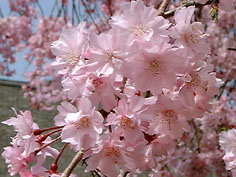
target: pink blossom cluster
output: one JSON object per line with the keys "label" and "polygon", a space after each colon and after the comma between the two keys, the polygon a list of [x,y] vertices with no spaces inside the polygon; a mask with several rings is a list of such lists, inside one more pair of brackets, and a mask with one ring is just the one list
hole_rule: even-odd
{"label": "pink blossom cluster", "polygon": [[[198,140],[195,147],[188,147],[188,142],[198,133],[195,128],[198,118],[203,118],[201,123],[204,129],[204,120],[211,116],[205,113],[211,111],[212,107],[211,98],[218,93],[216,74],[212,62],[210,45],[207,41],[207,35],[201,22],[191,22],[195,7],[184,7],[175,12],[173,23],[158,15],[157,11],[153,6],[146,7],[142,0],[125,3],[120,14],[114,14],[109,22],[111,29],[100,34],[87,31],[85,22],[81,22],[78,26],[65,29],[58,40],[52,43],[51,49],[56,59],[49,68],[53,71],[57,71],[62,79],[61,83],[63,88],[62,95],[65,100],[58,107],[59,114],[54,118],[56,127],[41,129],[33,122],[31,114],[27,111],[2,123],[15,127],[17,135],[12,142],[12,147],[6,147],[2,155],[8,164],[10,174],[14,175],[18,173],[22,176],[41,176],[60,175],[56,163],[60,157],[60,153],[49,146],[54,142],[61,139],[63,143],[69,144],[71,149],[77,152],[81,150],[85,151],[83,158],[87,166],[87,171],[95,171],[99,174],[114,177],[124,173],[136,174],[146,171],[152,171],[152,176],[170,175],[177,174],[189,176],[194,173],[193,167],[201,168],[206,164],[205,157],[213,163],[221,154],[215,158],[214,154],[204,153],[191,155],[194,150],[198,151],[200,147]],[[36,35],[29,40],[32,45],[32,52],[38,61],[45,56],[50,57],[47,53],[48,43],[44,43],[45,50],[38,47],[38,36]],[[46,156],[50,156],[56,160],[48,170],[42,166]],[[37,159],[36,165],[29,169],[28,163],[33,161]],[[173,167],[173,171],[167,171],[163,168],[167,163],[169,167]],[[57,138],[53,139],[49,137],[56,134],[60,134]],[[187,160],[177,161],[177,157]],[[183,167],[184,175],[178,167]],[[45,30],[42,24],[40,30]],[[47,131],[52,131],[46,134],[41,134]],[[201,174],[205,174],[204,169]]]}
{"label": "pink blossom cluster", "polygon": [[[30,50],[26,53],[24,57],[27,61],[35,66],[35,70],[25,73],[25,75],[29,83],[22,87],[25,92],[24,95],[25,97],[30,98],[30,105],[34,108],[39,109],[48,110],[53,108],[52,104],[56,103],[60,101],[65,98],[61,92],[61,76],[57,74],[51,66],[50,62],[54,57],[50,50],[50,44],[54,41],[59,37],[61,29],[66,25],[70,26],[70,23],[65,24],[64,18],[56,18],[42,17],[39,21],[38,26],[37,24],[36,32],[31,35],[28,41],[28,45],[27,46]],[[50,80],[46,79],[50,77]]]}
{"label": "pink blossom cluster", "polygon": [[21,17],[11,16],[7,18],[0,19],[0,53],[2,58],[0,61],[0,74],[3,75],[7,76],[11,76],[15,71],[10,68],[9,69],[9,65],[16,62],[17,60],[16,55],[15,57],[16,52],[17,52],[21,51],[23,46],[22,41],[27,41],[29,38],[32,32],[31,31],[31,19],[26,16],[22,15]]}

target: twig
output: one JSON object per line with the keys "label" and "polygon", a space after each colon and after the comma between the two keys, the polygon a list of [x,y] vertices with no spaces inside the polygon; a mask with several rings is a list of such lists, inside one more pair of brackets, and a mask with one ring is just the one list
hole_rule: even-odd
{"label": "twig", "polygon": [[50,20],[52,18],[53,14],[54,11],[57,5],[57,0],[55,0],[55,2],[53,6],[49,17],[50,17]]}
{"label": "twig", "polygon": [[44,13],[42,8],[39,2],[38,1],[38,0],[36,2],[36,3],[38,6],[40,10],[41,14],[43,17],[44,19]]}
{"label": "twig", "polygon": [[90,17],[96,28],[98,32],[98,33],[102,33],[101,32],[93,17],[90,11],[89,10],[89,9],[86,4],[83,0],[81,0],[82,3],[85,8],[86,12],[87,12],[89,17]]}
{"label": "twig", "polygon": [[127,176],[129,173],[129,171],[126,171],[123,175],[123,177],[127,177]]}
{"label": "twig", "polygon": [[228,50],[235,51],[236,51],[236,48],[228,48]]}
{"label": "twig", "polygon": [[63,147],[61,151],[58,155],[54,162],[54,164],[57,164],[59,159],[63,153],[65,149],[66,149],[69,144],[70,143],[66,143]]}
{"label": "twig", "polygon": [[218,96],[217,95],[217,99],[218,101],[221,97],[226,87],[228,82],[231,82],[229,81],[231,80],[227,79],[220,88],[220,92]]}
{"label": "twig", "polygon": [[74,0],[72,2],[72,12],[73,12],[72,16],[74,16],[74,14],[75,14],[77,21],[78,24],[80,21],[78,13],[76,7]]}
{"label": "twig", "polygon": [[206,5],[214,4],[217,2],[210,0],[208,1],[204,4],[201,4],[197,2],[191,1],[192,2],[188,2],[183,5],[172,10],[166,12],[162,15],[164,18],[168,18],[169,17],[174,16],[175,12],[175,11],[179,10],[184,7],[194,6],[193,5],[196,7],[202,7]]}
{"label": "twig", "polygon": [[0,8],[0,17],[3,18],[4,18],[4,16],[2,12],[1,7]]}
{"label": "twig", "polygon": [[82,158],[84,154],[84,153],[83,151],[79,151],[72,160],[68,167],[66,168],[61,176],[62,177],[69,177],[73,171],[74,169],[80,161]]}
{"label": "twig", "polygon": [[170,2],[170,0],[163,0],[163,1],[158,10],[158,12],[159,10],[158,15],[163,16],[165,11],[168,6]]}
{"label": "twig", "polygon": [[36,154],[43,149],[48,146],[52,144],[58,140],[61,139],[61,136],[58,137],[54,139],[50,142],[46,144],[45,144],[35,151]]}

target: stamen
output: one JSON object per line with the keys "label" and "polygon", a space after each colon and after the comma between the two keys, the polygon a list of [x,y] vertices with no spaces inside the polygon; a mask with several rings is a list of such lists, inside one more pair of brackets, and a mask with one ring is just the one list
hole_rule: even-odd
{"label": "stamen", "polygon": [[90,123],[90,122],[87,116],[82,117],[79,121],[73,123],[74,126],[78,129],[84,129],[89,127]]}
{"label": "stamen", "polygon": [[111,147],[106,148],[105,152],[105,156],[110,158],[115,162],[113,163],[118,163],[117,158],[121,158],[119,157],[121,156],[119,150],[113,146]]}
{"label": "stamen", "polygon": [[95,78],[92,82],[92,83],[96,90],[97,89],[103,84],[103,81],[99,78]]}
{"label": "stamen", "polygon": [[150,33],[150,30],[147,29],[144,25],[140,24],[139,25],[135,25],[133,33],[137,36],[144,36],[142,35],[146,34]]}
{"label": "stamen", "polygon": [[163,63],[164,62],[162,62],[157,59],[158,60],[154,60],[150,62],[149,66],[145,68],[145,70],[150,71],[153,76],[157,76],[162,73],[163,70],[164,72],[165,67]]}
{"label": "stamen", "polygon": [[127,128],[134,129],[134,125],[133,121],[129,118],[125,116],[122,116],[120,120],[120,125],[124,127],[125,128]]}
{"label": "stamen", "polygon": [[70,67],[74,67],[79,61],[80,59],[80,55],[74,54],[66,54],[68,55],[63,55],[59,57],[63,59],[64,59],[64,60]]}
{"label": "stamen", "polygon": [[112,62],[113,59],[117,58],[114,54],[112,50],[107,50],[106,54],[105,52],[105,56],[106,56],[104,60],[107,62]]}
{"label": "stamen", "polygon": [[177,117],[177,113],[175,111],[171,110],[165,110],[167,111],[163,111],[161,115],[161,123],[163,124],[167,124],[168,126],[169,132],[171,129],[171,122],[173,122],[177,123],[178,121]]}
{"label": "stamen", "polygon": [[186,34],[185,33],[184,38],[186,42],[186,43],[190,43],[197,44],[199,43],[198,36],[199,38],[199,35],[193,34]]}
{"label": "stamen", "polygon": [[201,77],[196,73],[191,75],[192,79],[191,82],[187,83],[188,86],[193,88],[196,89],[197,87],[201,87],[201,82],[202,84],[201,79]]}

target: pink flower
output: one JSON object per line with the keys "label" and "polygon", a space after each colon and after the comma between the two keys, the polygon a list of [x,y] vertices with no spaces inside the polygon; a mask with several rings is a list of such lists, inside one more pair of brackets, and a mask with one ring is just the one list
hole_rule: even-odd
{"label": "pink flower", "polygon": [[194,6],[191,6],[187,8],[181,8],[181,10],[177,10],[174,17],[175,19],[176,25],[170,29],[170,34],[175,40],[176,38],[175,44],[176,46],[181,47],[181,46],[185,49],[187,54],[191,57],[192,57],[197,54],[195,53],[200,53],[209,54],[210,52],[210,48],[209,44],[206,43],[206,34],[204,34],[204,30],[203,25],[199,22],[195,22],[191,24],[191,18],[194,12],[195,8]]}
{"label": "pink flower", "polygon": [[67,97],[73,102],[79,97],[83,97],[82,96],[86,90],[85,86],[86,80],[87,80],[90,73],[89,71],[93,70],[94,69],[89,69],[89,67],[82,65],[81,67],[77,67],[75,72],[73,75],[73,77],[67,77],[62,81],[62,85],[64,89],[64,92],[67,93]]}
{"label": "pink flower", "polygon": [[126,165],[127,161],[126,153],[125,152],[120,141],[115,139],[116,138],[109,138],[109,140],[107,141],[103,141],[101,145],[95,149],[93,149],[93,152],[89,158],[87,162],[88,165],[87,170],[89,171],[97,169],[99,169],[101,172],[103,174],[110,177],[117,177],[120,173],[120,168],[127,169]]}
{"label": "pink flower", "polygon": [[83,64],[83,56],[85,52],[87,45],[87,39],[85,35],[85,29],[84,31],[85,26],[85,22],[81,22],[77,27],[75,27],[64,30],[62,34],[58,40],[52,43],[51,49],[53,53],[53,54],[57,56],[57,59],[52,65],[59,70],[63,70],[59,73],[64,74],[73,71],[73,70],[77,64],[82,62]]}
{"label": "pink flower", "polygon": [[71,104],[67,102],[62,102],[61,105],[57,106],[57,108],[59,112],[57,115],[56,117],[55,115],[54,122],[55,120],[55,125],[60,126],[62,126],[66,124],[64,119],[65,119],[66,116],[70,113],[75,113],[77,112],[77,108],[75,107]]}
{"label": "pink flower", "polygon": [[215,73],[211,70],[213,69],[211,64],[201,61],[197,61],[195,65],[189,64],[187,68],[186,66],[187,71],[184,77],[180,77],[180,80],[184,81],[179,93],[180,98],[185,105],[190,109],[193,115],[195,114],[196,115],[201,117],[204,110],[209,109],[210,109],[210,107],[209,102],[213,95],[217,93],[218,89],[216,86],[217,81],[216,78]]}
{"label": "pink flower", "polygon": [[171,49],[172,46],[168,44],[163,41],[159,40],[153,44],[150,48],[141,49],[136,52],[134,56],[127,58],[126,67],[127,67],[123,72],[125,76],[129,77],[133,80],[135,88],[139,90],[144,92],[150,90],[152,94],[157,95],[161,93],[163,88],[167,88],[172,89],[177,79],[176,77],[176,73],[180,67],[180,63],[184,61],[184,59],[176,55],[176,51]]}
{"label": "pink flower", "polygon": [[129,44],[131,44],[135,41],[149,41],[153,37],[158,37],[164,39],[167,41],[169,41],[167,28],[170,26],[169,22],[162,17],[157,15],[158,14],[157,10],[152,7],[146,7],[143,2],[144,1],[139,0],[137,1],[132,1],[129,3],[125,4],[122,14],[115,16],[113,16],[111,22],[110,22],[113,28],[119,28],[123,31],[129,34]]}
{"label": "pink flower", "polygon": [[4,152],[2,153],[2,157],[5,158],[6,163],[9,164],[8,167],[8,172],[9,172],[11,176],[15,176],[14,175],[24,171],[28,164],[30,162],[34,161],[34,157],[33,153],[28,156],[28,157],[23,156],[24,148],[24,147],[20,146],[22,147],[17,146],[14,142],[13,145],[13,147],[6,147],[4,148]]}
{"label": "pink flower", "polygon": [[90,51],[91,52],[89,58],[90,58],[90,62],[95,62],[96,64],[96,70],[98,73],[107,75],[112,74],[115,69],[119,74],[119,70],[122,63],[127,54],[126,50],[128,49],[124,48],[127,46],[127,35],[122,34],[120,30],[114,28],[105,33],[99,34],[101,35],[92,34],[90,37],[91,48]]}
{"label": "pink flower", "polygon": [[98,108],[99,104],[100,103],[105,111],[109,111],[116,106],[117,103],[116,96],[120,95],[119,94],[119,88],[116,88],[115,85],[120,85],[119,82],[116,82],[116,75],[104,75],[96,73],[92,73],[88,75],[88,79],[86,81],[86,90],[83,95],[84,96],[88,97],[96,108]]}
{"label": "pink flower", "polygon": [[179,100],[172,100],[167,97],[163,95],[159,95],[157,103],[153,106],[154,117],[152,123],[151,121],[149,129],[147,133],[152,135],[155,134],[164,134],[176,139],[182,136],[183,132],[186,131],[190,131],[190,128],[188,124],[188,115],[186,111],[184,111],[184,107]]}
{"label": "pink flower", "polygon": [[16,137],[14,138],[14,142],[19,146],[23,146],[24,148],[23,156],[27,157],[30,153],[35,151],[39,146],[39,145],[36,141],[36,137],[34,134],[34,130],[38,129],[39,128],[37,124],[33,123],[33,119],[30,111],[21,112],[20,111],[21,115],[16,113],[16,111],[14,110],[17,117],[13,117],[8,120],[1,122],[4,124],[6,124],[10,126],[13,126],[15,130],[17,133]]}
{"label": "pink flower", "polygon": [[124,137],[126,143],[130,145],[131,146],[133,146],[140,141],[145,141],[144,136],[140,127],[141,121],[141,120],[145,121],[145,115],[141,115],[144,110],[144,106],[145,100],[144,98],[140,98],[137,96],[133,96],[131,100],[130,98],[129,104],[125,99],[121,99],[118,104],[118,106],[114,109],[115,113],[110,113],[107,118],[107,125],[115,126],[113,132],[113,133],[118,135]]}
{"label": "pink flower", "polygon": [[93,108],[91,103],[89,99],[87,98],[82,98],[78,100],[78,106],[79,112],[74,113],[70,113],[66,116],[65,121],[65,126],[62,130],[62,142],[67,142],[77,146],[77,149],[82,149],[80,148],[86,149],[92,147],[96,144],[99,139],[99,134],[101,134],[103,129],[103,118],[101,114]]}

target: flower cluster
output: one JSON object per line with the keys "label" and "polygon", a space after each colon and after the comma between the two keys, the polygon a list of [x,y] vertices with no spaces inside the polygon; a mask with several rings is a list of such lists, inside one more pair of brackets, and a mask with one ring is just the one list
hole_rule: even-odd
{"label": "flower cluster", "polygon": [[[51,143],[60,139],[76,152],[81,150],[85,151],[83,159],[87,166],[87,171],[95,171],[99,174],[111,177],[115,177],[123,173],[135,174],[152,169],[154,176],[164,171],[159,165],[164,161],[171,166],[176,163],[173,159],[168,161],[168,157],[174,156],[192,160],[186,160],[183,164],[187,170],[197,165],[201,169],[206,162],[199,164],[195,162],[203,161],[205,153],[190,157],[191,151],[190,147],[184,147],[176,152],[174,148],[180,139],[184,142],[184,136],[192,136],[190,132],[193,127],[190,123],[201,117],[207,120],[205,112],[210,112],[212,107],[210,103],[211,99],[218,92],[216,75],[212,64],[211,49],[202,23],[191,21],[195,8],[194,6],[186,7],[176,11],[174,17],[174,23],[158,15],[157,10],[151,6],[147,7],[140,0],[124,3],[121,13],[113,15],[109,23],[112,28],[98,35],[87,31],[85,22],[81,22],[78,26],[65,29],[58,40],[52,43],[51,49],[56,58],[51,67],[58,72],[62,79],[63,95],[66,101],[62,102],[58,107],[59,114],[54,118],[56,127],[44,130],[33,124],[31,114],[27,111],[3,123],[13,125],[17,134],[12,143],[13,147],[7,147],[2,154],[9,166],[9,172],[13,175],[18,173],[22,176],[42,176],[59,175],[56,163],[61,154],[50,147]],[[49,170],[42,166],[45,159],[48,155],[56,159]],[[28,163],[33,161],[38,158],[38,163],[29,170]],[[50,135],[61,133],[58,138],[51,140]],[[46,131],[52,132],[42,135]],[[194,162],[195,158],[200,160]]]}

